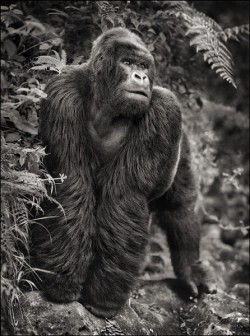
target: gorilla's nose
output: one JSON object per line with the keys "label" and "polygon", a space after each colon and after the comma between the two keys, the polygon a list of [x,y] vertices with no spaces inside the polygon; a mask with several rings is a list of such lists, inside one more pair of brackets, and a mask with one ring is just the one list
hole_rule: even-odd
{"label": "gorilla's nose", "polygon": [[133,71],[132,75],[131,76],[132,80],[136,83],[140,85],[145,87],[149,85],[149,81],[148,76],[144,73],[137,71]]}

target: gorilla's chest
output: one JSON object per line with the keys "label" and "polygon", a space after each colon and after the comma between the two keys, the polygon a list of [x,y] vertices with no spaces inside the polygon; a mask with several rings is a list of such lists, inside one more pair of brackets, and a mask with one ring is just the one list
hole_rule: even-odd
{"label": "gorilla's chest", "polygon": [[112,126],[108,126],[104,129],[99,127],[95,127],[94,123],[90,122],[89,125],[89,131],[94,149],[98,154],[101,159],[105,159],[109,158],[115,154],[122,146],[126,141],[128,130],[129,125],[126,123],[118,123]]}

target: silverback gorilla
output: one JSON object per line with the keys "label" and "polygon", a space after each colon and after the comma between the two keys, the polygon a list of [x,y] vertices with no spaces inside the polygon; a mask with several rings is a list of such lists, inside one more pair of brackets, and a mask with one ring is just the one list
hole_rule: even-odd
{"label": "silverback gorilla", "polygon": [[96,316],[113,317],[125,303],[140,271],[149,234],[148,225],[150,211],[155,211],[161,226],[167,234],[173,267],[177,277],[185,281],[190,290],[190,295],[197,296],[200,286],[207,292],[213,291],[209,283],[207,272],[199,261],[199,250],[200,230],[194,214],[194,206],[196,195],[194,180],[190,165],[190,154],[186,135],[182,132],[180,108],[174,95],[167,89],[153,85],[155,68],[153,58],[140,38],[125,28],[113,28],[103,34],[94,42],[90,58],[86,63],[79,66],[69,66],[62,74],[51,79],[47,86],[47,99],[43,101],[40,119],[40,134],[48,154],[46,164],[48,170],[54,178],[64,173],[68,178],[57,186],[56,199],[63,206],[64,212],[49,203],[45,209],[48,219],[42,221],[42,225],[35,225],[32,234],[34,256],[38,266],[50,272],[43,273],[43,288],[47,297],[55,302],[70,302],[77,299]]}

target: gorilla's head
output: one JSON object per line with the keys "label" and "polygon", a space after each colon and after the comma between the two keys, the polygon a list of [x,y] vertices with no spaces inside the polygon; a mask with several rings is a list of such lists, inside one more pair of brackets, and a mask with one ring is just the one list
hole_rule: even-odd
{"label": "gorilla's head", "polygon": [[113,28],[103,34],[94,42],[89,62],[95,81],[95,103],[98,109],[101,109],[107,113],[113,118],[125,117],[132,118],[138,118],[146,112],[150,105],[153,82],[155,69],[153,57],[146,47],[140,37],[126,29],[122,28]]}

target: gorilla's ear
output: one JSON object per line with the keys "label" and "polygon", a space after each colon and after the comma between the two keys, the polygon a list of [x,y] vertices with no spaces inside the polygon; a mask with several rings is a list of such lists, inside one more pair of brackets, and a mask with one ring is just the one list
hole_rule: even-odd
{"label": "gorilla's ear", "polygon": [[91,65],[92,70],[95,75],[97,75],[101,73],[105,74],[105,76],[109,76],[110,70],[114,68],[115,62],[113,53],[110,51],[109,53],[103,54],[104,53],[97,54],[97,55],[94,59]]}
{"label": "gorilla's ear", "polygon": [[92,66],[92,70],[94,74],[97,74],[101,72],[103,65],[104,55],[102,53],[98,53],[100,54],[97,54],[91,65]]}

